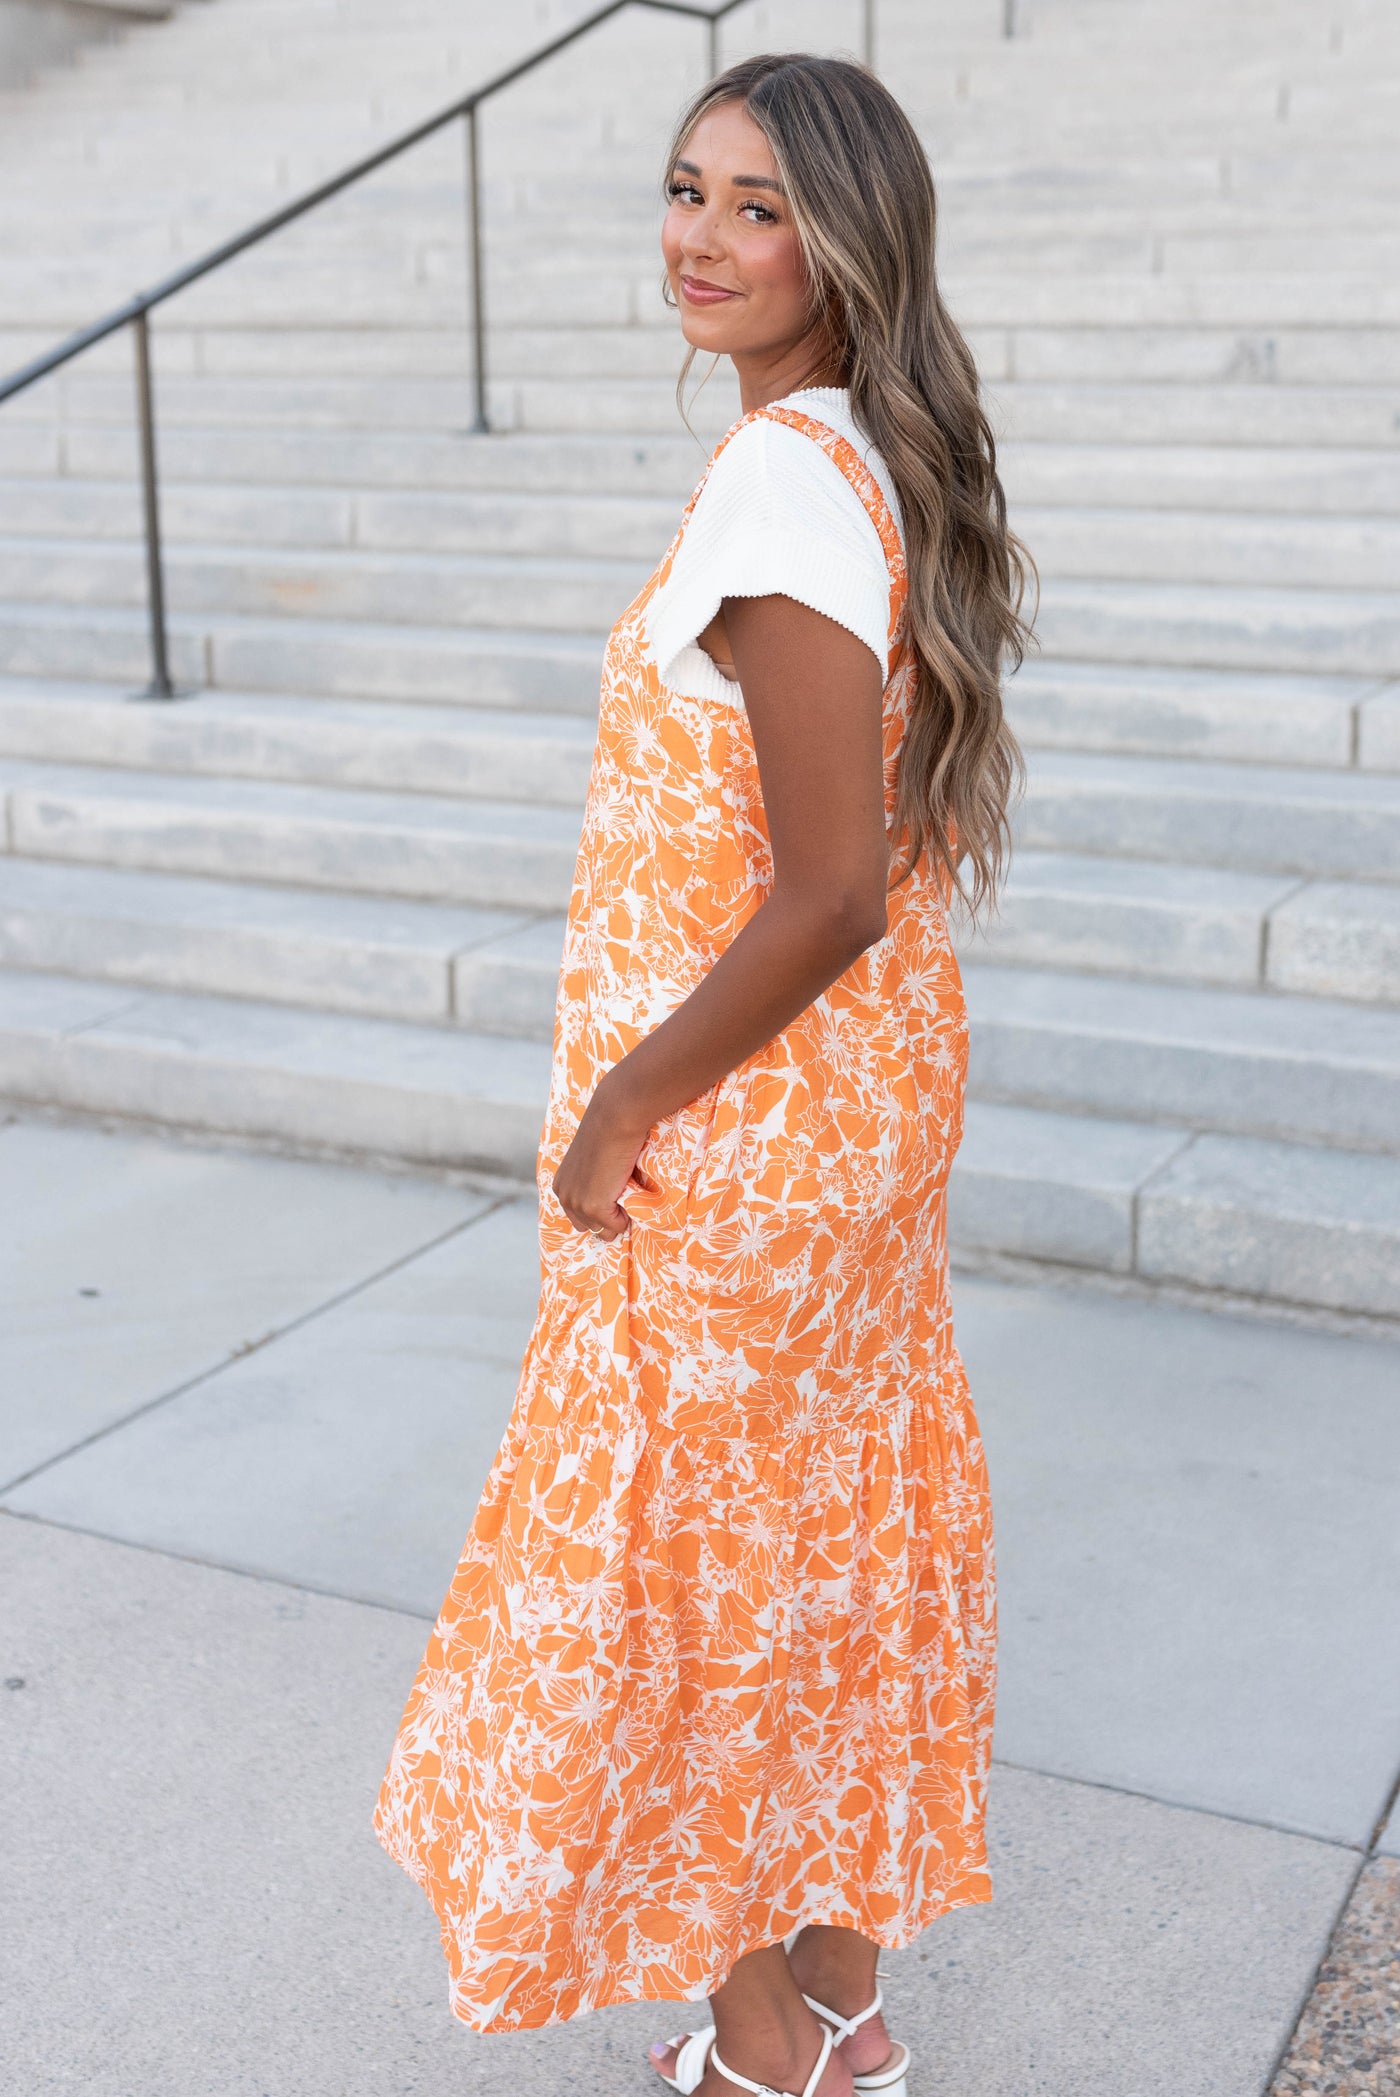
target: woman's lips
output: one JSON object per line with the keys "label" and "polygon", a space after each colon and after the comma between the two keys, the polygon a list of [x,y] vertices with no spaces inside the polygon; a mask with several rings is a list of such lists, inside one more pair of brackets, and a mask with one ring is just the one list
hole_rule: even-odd
{"label": "woman's lips", "polygon": [[692,277],[681,276],[680,287],[687,302],[698,305],[715,305],[738,295],[733,291]]}

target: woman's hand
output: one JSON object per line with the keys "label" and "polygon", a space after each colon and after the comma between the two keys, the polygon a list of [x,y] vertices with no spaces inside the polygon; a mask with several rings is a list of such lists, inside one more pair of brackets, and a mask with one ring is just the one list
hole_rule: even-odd
{"label": "woman's hand", "polygon": [[551,1185],[568,1219],[574,1227],[610,1244],[629,1229],[630,1220],[620,1201],[648,1132],[623,1110],[606,1077],[597,1087]]}

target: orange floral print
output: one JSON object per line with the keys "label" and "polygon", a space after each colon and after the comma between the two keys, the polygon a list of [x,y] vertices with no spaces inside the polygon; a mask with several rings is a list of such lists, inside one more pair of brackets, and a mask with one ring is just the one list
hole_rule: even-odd
{"label": "orange floral print", "polygon": [[[897,1948],[947,1908],[988,1899],[983,1805],[993,1715],[994,1613],[989,1503],[981,1446],[950,1324],[945,1233],[946,1176],[961,1133],[966,1017],[938,882],[923,870],[891,893],[888,934],[765,1049],[653,1131],[638,1162],[646,1191],[625,1194],[632,1230],[608,1245],[570,1228],[549,1188],[596,1081],[687,996],[765,897],[772,871],[754,750],[742,708],[665,689],[646,651],[646,608],[681,538],[612,634],[561,979],[551,1095],[540,1155],[542,1296],[512,1415],[407,1706],[375,1817],[380,1840],[424,1888],[440,1919],[455,2013],[480,2032],[536,2027],[621,2000],[706,1998],[741,1956],[811,1922],[842,1924]],[[827,450],[879,528],[891,577],[890,670],[884,705],[888,809],[910,693],[901,647],[907,587],[900,537],[875,480],[838,432],[788,408],[768,410]]]}

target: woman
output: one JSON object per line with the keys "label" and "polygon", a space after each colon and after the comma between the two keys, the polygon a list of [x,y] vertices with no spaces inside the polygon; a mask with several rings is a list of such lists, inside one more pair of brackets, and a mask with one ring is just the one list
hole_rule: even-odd
{"label": "woman", "polygon": [[982,1455],[947,1308],[944,1199],[961,1120],[967,1030],[943,906],[955,888],[976,906],[996,887],[1018,755],[1001,715],[1000,667],[1021,648],[1020,576],[970,358],[934,287],[934,192],[916,135],[884,87],[856,65],[801,56],[749,60],[712,82],[683,119],[669,166],[663,253],[688,343],[733,360],[746,415],[721,445],[662,565],[612,633],[558,1005],[552,1093],[541,1152],[543,1297],[512,1418],[410,1701],[379,1804],[380,1839],[428,1891],[441,1920],[456,2013],[481,2032],[537,2026],[615,2001],[712,1997],[715,2027],[651,2049],[655,2067],[679,2090],[903,2096],[908,2054],[884,2032],[876,1948],[904,1945],[939,1912],[990,1897],[982,1828],[994,1674],[990,1528]]}

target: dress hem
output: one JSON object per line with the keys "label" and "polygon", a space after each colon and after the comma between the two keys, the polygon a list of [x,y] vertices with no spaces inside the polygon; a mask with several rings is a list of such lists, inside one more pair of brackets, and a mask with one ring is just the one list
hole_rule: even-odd
{"label": "dress hem", "polygon": [[[482,2022],[462,2010],[449,1989],[449,2008],[454,2018],[479,2035],[490,2036],[551,2028],[606,2009],[647,2004],[703,2004],[715,1993],[741,1958],[775,1943],[783,1943],[803,1928],[823,1925],[854,1928],[847,1911],[833,1914],[830,1903],[803,1910],[776,1935],[744,1944],[734,1955],[725,1972],[696,1983],[694,1991],[676,1994],[653,1992],[643,1987],[624,1987],[566,2013],[525,2022],[488,2019]],[[989,1875],[984,1877],[985,1891],[965,1891],[931,1906],[916,1925],[907,1932],[885,1926],[885,1934],[873,1926],[859,1931],[882,1950],[906,1950],[938,1919],[963,1908],[989,1904],[994,1897]],[[404,1858],[379,1838],[386,1854],[418,1885],[434,1914],[438,1912],[422,1878]]]}

